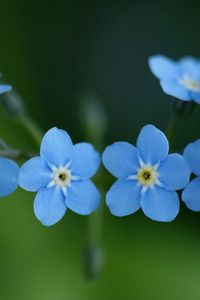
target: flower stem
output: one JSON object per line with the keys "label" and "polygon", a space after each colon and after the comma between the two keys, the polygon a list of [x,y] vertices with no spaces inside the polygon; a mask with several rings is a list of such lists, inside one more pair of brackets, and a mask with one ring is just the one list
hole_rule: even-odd
{"label": "flower stem", "polygon": [[41,142],[42,136],[42,132],[32,119],[26,114],[22,113],[24,114],[20,114],[16,116],[17,121],[21,124],[30,135],[32,138],[36,146],[39,147]]}
{"label": "flower stem", "polygon": [[3,96],[1,100],[1,104],[4,108],[8,114],[9,114],[13,117],[22,125],[32,138],[33,139],[36,146],[39,147],[42,137],[42,133],[38,126],[36,124],[29,116],[26,112],[23,99],[22,98],[16,91],[12,91],[12,92],[7,93]]}
{"label": "flower stem", "polygon": [[169,121],[166,129],[165,132],[172,147],[174,145],[174,141],[176,133],[177,130],[179,125],[183,118],[190,116],[193,112],[196,105],[196,103],[192,101],[187,101],[187,102],[176,99],[175,99],[172,106],[172,110],[173,112],[171,117]]}
{"label": "flower stem", "polygon": [[[82,122],[83,127],[85,131],[85,135],[89,141],[93,144],[96,149],[101,152],[104,148],[104,142],[105,134],[107,127],[107,115],[102,104],[94,94],[88,93],[83,93],[81,99],[80,111],[80,115]],[[104,260],[104,254],[102,249],[103,231],[104,205],[104,201],[101,200],[100,206],[97,211],[88,217],[88,233],[86,249],[84,254],[85,272],[86,276],[88,280],[94,279],[98,276],[102,269]],[[105,193],[102,183],[105,178],[104,169],[100,168],[94,180],[100,190],[102,197]]]}
{"label": "flower stem", "polygon": [[171,146],[174,144],[175,135],[182,118],[180,115],[174,113],[171,117],[169,121],[165,132],[169,142]]}
{"label": "flower stem", "polygon": [[[103,227],[104,207],[104,203],[102,200],[101,203],[97,211],[88,217],[88,243],[86,248],[85,265],[85,269],[86,277],[89,279],[94,279],[98,276],[102,269],[104,261],[104,256],[102,248]],[[101,168],[98,174],[96,182],[101,184],[102,181],[103,171]],[[101,192],[100,190],[102,196],[104,193],[102,189]]]}

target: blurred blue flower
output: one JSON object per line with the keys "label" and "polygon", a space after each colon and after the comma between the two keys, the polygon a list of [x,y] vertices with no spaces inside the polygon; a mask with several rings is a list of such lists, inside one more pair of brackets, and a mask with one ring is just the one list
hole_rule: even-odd
{"label": "blurred blue flower", "polygon": [[106,148],[103,154],[103,163],[107,170],[118,179],[111,187],[106,196],[106,202],[112,214],[116,216],[125,216],[133,213],[142,208],[144,214],[153,220],[165,222],[170,222],[175,218],[179,211],[179,199],[178,195],[175,191],[183,188],[189,183],[190,172],[189,168],[183,157],[178,154],[168,154],[169,146],[167,138],[162,132],[152,125],[147,125],[142,128],[137,140],[137,148],[126,142],[117,142]]}
{"label": "blurred blue flower", "polygon": [[181,59],[177,62],[175,62],[168,58],[164,56],[160,55],[156,55],[149,58],[149,65],[152,72],[160,81],[161,86],[164,92],[169,95],[173,96],[181,100],[186,101],[194,100],[196,102],[200,104],[200,61],[192,57],[185,57]]}
{"label": "blurred blue flower", "polygon": [[191,181],[188,185],[184,190],[182,194],[182,198],[185,203],[187,207],[194,211],[200,211],[200,140],[198,140],[192,143],[191,143],[185,148],[184,153],[184,157],[187,161],[191,169],[191,170],[197,177]]}
{"label": "blurred blue flower", "polygon": [[66,131],[52,127],[44,136],[41,143],[40,152],[40,156],[29,160],[20,168],[19,184],[22,188],[28,191],[38,192],[34,202],[34,211],[37,218],[41,221],[43,225],[49,226],[54,224],[62,218],[68,208],[77,213],[84,215],[90,214],[98,207],[100,200],[100,194],[96,187],[89,178],[93,176],[99,167],[100,161],[100,155],[94,150],[93,146],[87,143],[80,143],[73,145],[70,137]]}
{"label": "blurred blue flower", "polygon": [[15,162],[9,159],[0,157],[0,197],[6,196],[16,191],[18,184],[19,168]]}
{"label": "blurred blue flower", "polygon": [[0,94],[11,91],[12,87],[9,85],[4,85],[0,84]]}

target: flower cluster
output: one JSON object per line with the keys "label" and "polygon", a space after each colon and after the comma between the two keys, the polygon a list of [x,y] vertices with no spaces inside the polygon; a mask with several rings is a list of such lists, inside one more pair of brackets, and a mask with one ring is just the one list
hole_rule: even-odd
{"label": "flower cluster", "polygon": [[137,148],[126,142],[117,142],[106,148],[103,154],[103,162],[106,168],[118,179],[107,193],[106,200],[107,204],[113,215],[120,216],[125,216],[133,213],[142,208],[143,212],[150,218],[157,221],[164,221],[168,222],[173,220],[179,212],[179,199],[178,194],[174,191],[182,189],[188,184],[190,175],[190,170],[186,162],[182,156],[178,154],[168,154],[169,146],[166,136],[158,129],[151,125],[148,125],[142,128],[137,140]]}
{"label": "flower cluster", "polygon": [[[149,124],[142,128],[137,139],[136,146],[124,141],[116,142],[105,148],[102,157],[103,166],[117,179],[106,194],[106,203],[112,214],[119,217],[130,215],[141,209],[147,217],[153,220],[163,222],[169,222],[175,219],[179,211],[180,201],[177,191],[182,190],[182,199],[188,208],[195,211],[200,211],[200,140],[191,143],[185,148],[183,155],[176,153],[169,154],[169,142],[165,134],[153,125]],[[90,143],[73,144],[69,135],[66,131],[54,127],[47,131],[42,139],[40,149],[40,155],[32,158],[27,161],[19,168],[16,163],[6,158],[0,158],[0,196],[5,196],[14,192],[18,185],[25,190],[37,193],[34,202],[34,212],[38,220],[45,226],[50,226],[62,219],[68,209],[82,215],[92,214],[99,207],[101,196],[99,190],[91,180],[99,168],[101,161],[100,155]],[[159,80],[162,88],[166,93],[184,101],[194,101],[200,104],[200,61],[190,57],[186,57],[177,62],[160,55],[149,58],[150,69]],[[0,94],[8,91],[12,88],[7,85],[0,85]],[[191,173],[198,176],[190,181]]]}
{"label": "flower cluster", "polygon": [[177,62],[175,62],[168,58],[161,55],[157,55],[149,58],[149,65],[152,72],[160,81],[161,86],[164,92],[169,95],[173,96],[181,100],[185,101],[189,101],[193,100],[198,103],[200,103],[200,60],[195,59],[192,57],[185,57]]}
{"label": "flower cluster", "polygon": [[90,214],[98,207],[100,200],[100,194],[95,185],[90,180],[97,170],[100,163],[100,156],[93,148],[90,144],[86,143],[73,144],[70,137],[66,131],[52,127],[44,136],[41,143],[40,152],[40,156],[30,159],[21,167],[19,179],[19,185],[25,190],[37,193],[34,203],[34,211],[37,218],[45,225],[52,225],[59,221],[64,215],[68,208],[77,213],[84,215]]}

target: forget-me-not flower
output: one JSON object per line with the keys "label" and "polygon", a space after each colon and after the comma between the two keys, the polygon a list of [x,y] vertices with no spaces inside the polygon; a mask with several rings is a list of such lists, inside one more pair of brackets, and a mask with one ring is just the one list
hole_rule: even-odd
{"label": "forget-me-not flower", "polygon": [[0,84],[0,94],[11,91],[12,87],[9,85],[4,85]]}
{"label": "forget-me-not flower", "polygon": [[182,198],[185,203],[187,207],[194,211],[200,211],[200,140],[198,140],[194,142],[189,144],[185,149],[183,154],[189,165],[191,169],[191,170],[197,177],[191,181],[188,185],[184,190],[182,194]]}
{"label": "forget-me-not flower", "polygon": [[100,163],[100,155],[94,150],[93,146],[87,143],[80,143],[73,145],[71,138],[66,131],[56,128],[51,128],[44,136],[41,143],[40,152],[40,156],[32,158],[26,162],[20,169],[19,184],[22,188],[28,191],[38,192],[37,193],[34,203],[34,211],[37,218],[41,221],[43,225],[49,226],[54,224],[62,218],[68,208],[77,213],[84,215],[90,214],[98,207],[100,200],[100,193],[90,179],[94,175],[98,168]]}
{"label": "forget-me-not flower", "polygon": [[125,216],[133,213],[142,208],[145,215],[154,220],[159,221],[168,222],[173,220],[179,212],[179,198],[176,191],[185,187],[189,183],[190,172],[189,168],[183,157],[178,154],[168,154],[169,148],[168,140],[162,132],[152,125],[147,125],[142,128],[137,140],[137,148],[126,142],[117,142],[106,148],[103,154],[103,163],[106,168],[113,176],[117,177],[117,181],[111,187],[106,196],[106,202],[112,214],[116,216]]}
{"label": "forget-me-not flower", "polygon": [[0,197],[6,196],[16,191],[18,184],[19,168],[17,164],[13,161],[7,158],[0,157]]}
{"label": "forget-me-not flower", "polygon": [[181,100],[186,101],[194,100],[195,102],[200,104],[200,61],[192,57],[185,57],[176,62],[164,56],[160,55],[156,55],[149,58],[149,65],[152,72],[159,80],[162,88],[165,93]]}

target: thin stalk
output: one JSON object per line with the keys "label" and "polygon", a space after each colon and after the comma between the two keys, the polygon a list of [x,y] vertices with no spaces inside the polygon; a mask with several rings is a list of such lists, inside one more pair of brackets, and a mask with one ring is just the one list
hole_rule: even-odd
{"label": "thin stalk", "polygon": [[41,142],[42,137],[42,133],[41,131],[34,121],[26,114],[20,114],[16,117],[18,121],[30,135],[32,138],[36,146],[39,147]]}
{"label": "thin stalk", "polygon": [[172,147],[174,144],[174,143],[176,132],[178,128],[182,118],[182,116],[174,113],[171,117],[166,128],[166,131],[165,132],[169,142]]}
{"label": "thin stalk", "polygon": [[86,276],[89,280],[94,279],[98,276],[102,269],[104,262],[104,255],[102,246],[103,242],[103,234],[104,212],[104,207],[105,209],[104,199],[105,191],[101,187],[102,183],[102,179],[104,175],[104,170],[100,169],[96,177],[95,183],[96,182],[98,187],[100,187],[100,192],[102,197],[100,205],[96,212],[88,216],[88,240],[86,248],[85,263],[85,268]]}
{"label": "thin stalk", "polygon": [[196,103],[193,101],[184,101],[176,99],[173,101],[172,108],[172,115],[170,118],[165,132],[172,147],[173,145],[174,147],[174,142],[176,133],[181,121],[186,117],[187,117],[191,116],[196,106]]}

